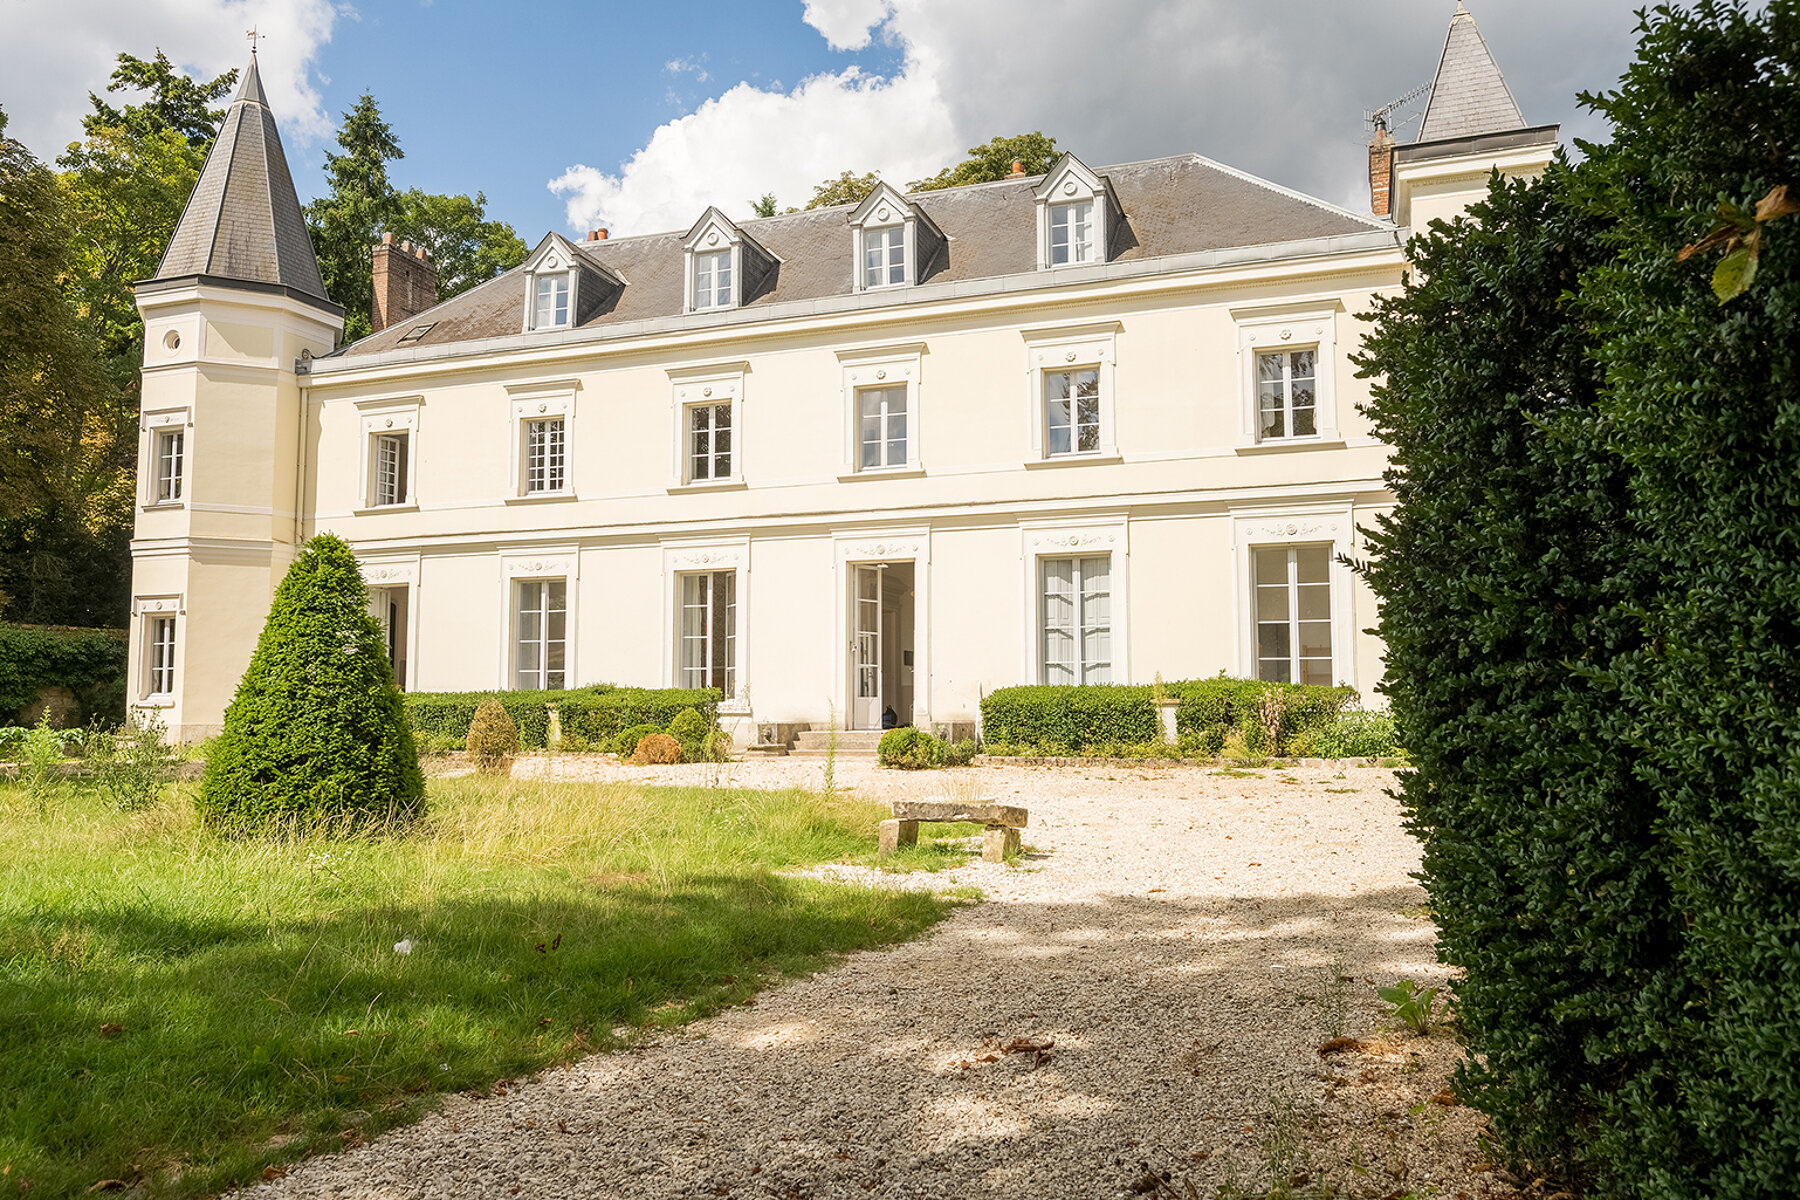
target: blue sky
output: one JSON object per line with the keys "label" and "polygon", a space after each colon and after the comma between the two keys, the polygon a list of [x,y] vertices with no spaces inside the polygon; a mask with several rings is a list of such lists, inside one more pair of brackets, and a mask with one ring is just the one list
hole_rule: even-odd
{"label": "blue sky", "polygon": [[[622,233],[686,227],[711,202],[740,217],[763,191],[802,204],[815,183],[842,170],[878,170],[900,183],[934,172],[993,135],[1041,129],[1094,165],[1193,151],[1360,211],[1367,208],[1362,113],[1432,77],[1455,0],[744,0],[734,3],[478,3],[456,0],[0,0],[0,98],[17,136],[47,160],[78,132],[88,90],[103,87],[116,53],[163,49],[188,71],[211,75],[244,61],[246,27],[261,27],[263,75],[303,194],[323,186],[319,167],[339,119],[365,89],[373,92],[407,154],[392,170],[396,184],[444,192],[486,192],[490,214],[511,222],[529,243],[551,228],[577,234],[600,224]],[[1565,137],[1605,133],[1574,101],[1577,90],[1608,87],[1631,59],[1635,0],[1468,0],[1528,120],[1563,123]]]}

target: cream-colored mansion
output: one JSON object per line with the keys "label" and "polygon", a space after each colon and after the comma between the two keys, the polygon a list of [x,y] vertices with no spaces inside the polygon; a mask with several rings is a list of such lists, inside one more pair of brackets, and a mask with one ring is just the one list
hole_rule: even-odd
{"label": "cream-colored mansion", "polygon": [[157,708],[184,739],[216,730],[296,547],[329,529],[355,547],[405,689],[570,688],[594,682],[722,688],[728,722],[880,725],[884,714],[923,725],[973,722],[983,693],[1020,682],[1091,683],[1235,675],[1372,688],[1382,671],[1372,595],[1339,558],[1364,554],[1362,527],[1391,502],[1351,361],[1371,299],[1400,285],[1409,228],[1463,209],[1493,170],[1534,173],[1554,151],[1556,127],[1527,128],[1471,19],[1458,9],[1417,143],[1371,145],[1372,216],[1349,212],[1193,155],[1101,167],[1066,154],[1047,174],[911,195],[883,185],[860,204],[740,222],[707,207],[687,231],[575,243],[551,233],[519,268],[441,304],[423,252],[389,242],[375,248],[377,333],[338,349],[343,313],[326,295],[253,60],[156,279],[137,289],[147,333],[132,610],[136,706]]}

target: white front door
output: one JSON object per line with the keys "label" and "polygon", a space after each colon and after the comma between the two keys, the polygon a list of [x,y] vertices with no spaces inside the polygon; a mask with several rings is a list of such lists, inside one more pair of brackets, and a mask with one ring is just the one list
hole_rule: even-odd
{"label": "white front door", "polygon": [[882,638],[882,614],[883,604],[882,573],[880,567],[859,565],[855,568],[854,613],[854,640],[852,656],[852,684],[851,727],[867,731],[880,728],[883,707]]}

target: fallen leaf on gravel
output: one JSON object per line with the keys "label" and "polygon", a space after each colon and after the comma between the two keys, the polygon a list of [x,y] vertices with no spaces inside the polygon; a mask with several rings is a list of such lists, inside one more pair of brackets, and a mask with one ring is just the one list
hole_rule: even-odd
{"label": "fallen leaf on gravel", "polygon": [[1359,1052],[1364,1049],[1364,1043],[1359,1039],[1347,1037],[1336,1037],[1328,1040],[1320,1045],[1317,1053],[1322,1057],[1340,1053]]}
{"label": "fallen leaf on gravel", "polygon": [[990,1053],[979,1057],[974,1061],[986,1063],[990,1063],[998,1061],[1000,1056],[998,1054]]}
{"label": "fallen leaf on gravel", "polygon": [[1055,1044],[1051,1038],[1040,1043],[1032,1042],[1028,1037],[1017,1037],[999,1048],[1002,1054],[1027,1053],[1039,1053],[1050,1050]]}
{"label": "fallen leaf on gravel", "polygon": [[1431,1097],[1432,1102],[1445,1107],[1454,1107],[1459,1103],[1452,1088],[1447,1087],[1442,1089]]}
{"label": "fallen leaf on gravel", "polygon": [[286,1170],[272,1165],[266,1165],[261,1172],[261,1179],[265,1182],[271,1182],[283,1178],[287,1174]]}

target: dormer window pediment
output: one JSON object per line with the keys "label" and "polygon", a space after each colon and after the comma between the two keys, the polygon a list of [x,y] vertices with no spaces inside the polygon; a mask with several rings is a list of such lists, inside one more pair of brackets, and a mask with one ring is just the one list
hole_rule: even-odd
{"label": "dormer window pediment", "polygon": [[1045,176],[1035,193],[1038,217],[1038,263],[1040,270],[1109,261],[1110,253],[1110,234],[1121,213],[1108,179],[1092,171],[1074,155],[1065,153]]}
{"label": "dormer window pediment", "polygon": [[880,181],[849,216],[856,291],[864,291],[917,284],[929,274],[948,241],[922,209],[884,181]]}
{"label": "dormer window pediment", "polygon": [[684,305],[685,312],[716,311],[738,307],[751,300],[778,260],[714,206],[709,208],[683,240],[685,262]]}

